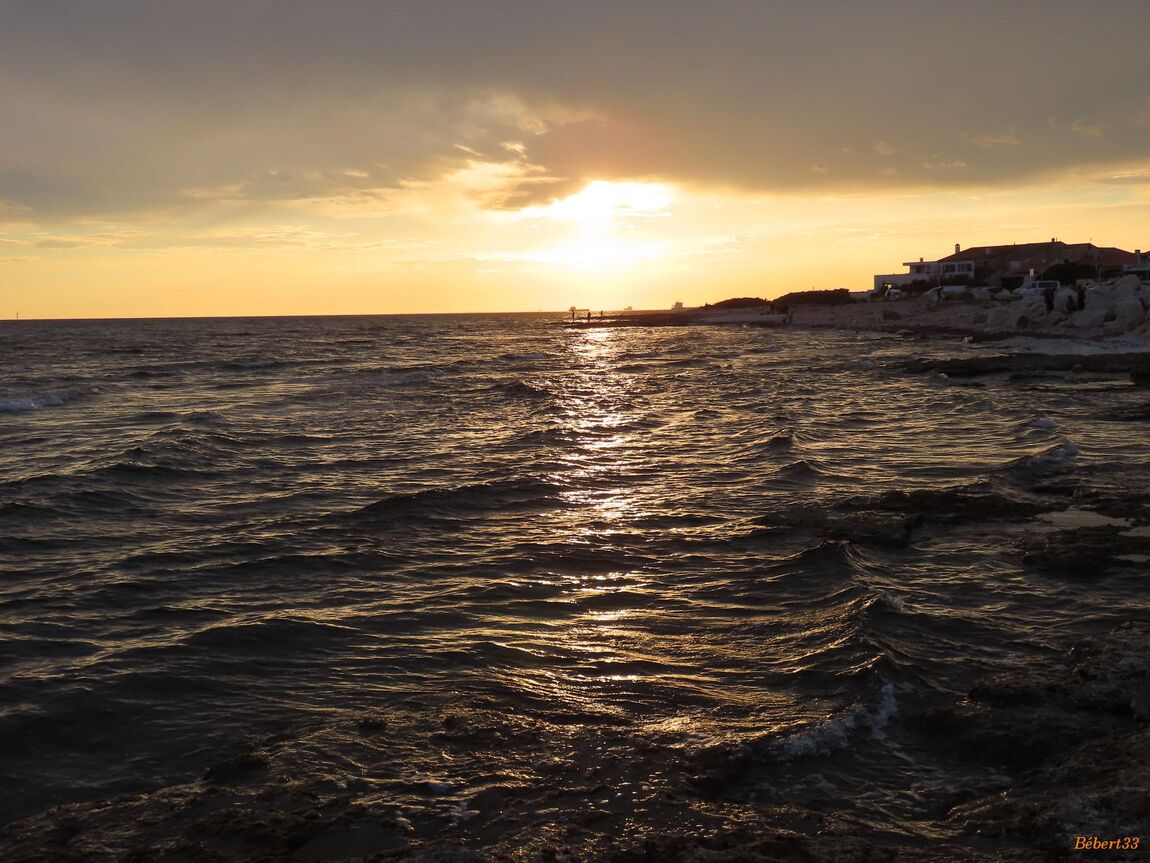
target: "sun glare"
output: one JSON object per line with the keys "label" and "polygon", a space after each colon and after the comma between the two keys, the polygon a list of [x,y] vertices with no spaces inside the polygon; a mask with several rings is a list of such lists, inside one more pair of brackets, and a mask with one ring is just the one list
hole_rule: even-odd
{"label": "sun glare", "polygon": [[597,180],[590,183],[579,192],[545,205],[528,207],[519,212],[520,218],[529,219],[544,218],[570,221],[590,226],[603,225],[622,218],[649,218],[669,215],[667,208],[675,198],[672,188],[665,184],[637,182],[618,182]]}
{"label": "sun glare", "polygon": [[[517,220],[554,220],[570,224],[573,230],[563,243],[516,254],[516,260],[562,269],[580,271],[616,268],[663,257],[665,244],[634,235],[634,220],[670,217],[669,207],[676,198],[674,189],[668,184],[595,180],[578,192],[545,205],[527,207],[517,214]],[[625,230],[630,236],[620,235]]]}

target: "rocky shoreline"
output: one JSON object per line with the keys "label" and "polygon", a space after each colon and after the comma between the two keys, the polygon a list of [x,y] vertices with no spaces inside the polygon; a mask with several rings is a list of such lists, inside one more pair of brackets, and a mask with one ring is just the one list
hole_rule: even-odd
{"label": "rocky shoreline", "polygon": [[1087,290],[1085,309],[1068,311],[1061,296],[1049,312],[1042,297],[1035,295],[1004,301],[974,293],[969,300],[939,300],[922,297],[886,302],[874,301],[825,306],[794,306],[792,325],[801,327],[912,332],[998,338],[1022,335],[1041,337],[1073,337],[1095,339],[1122,336],[1150,337],[1150,319],[1146,313],[1150,303],[1150,284],[1143,283],[1135,276],[1128,276]]}
{"label": "rocky shoreline", "polygon": [[1150,345],[1146,351],[1126,351],[1113,353],[1081,354],[1016,353],[952,358],[920,358],[903,363],[903,368],[912,372],[936,372],[952,377],[974,377],[994,373],[1025,374],[1052,372],[1087,372],[1109,374],[1129,374],[1135,383],[1150,384]]}
{"label": "rocky shoreline", "polygon": [[743,300],[725,301],[714,306],[668,311],[632,312],[560,322],[563,326],[576,329],[607,327],[668,327],[726,325],[897,332],[968,337],[975,340],[994,340],[1022,335],[1039,338],[1082,338],[1094,340],[1125,336],[1150,340],[1150,283],[1142,283],[1135,275],[1089,288],[1084,309],[1067,310],[1065,293],[1056,300],[1055,309],[1048,311],[1044,300],[1039,294],[998,301],[985,292],[973,291],[966,299],[940,299],[923,296],[890,301],[856,301],[826,305],[796,304],[785,310],[760,300],[757,306]]}

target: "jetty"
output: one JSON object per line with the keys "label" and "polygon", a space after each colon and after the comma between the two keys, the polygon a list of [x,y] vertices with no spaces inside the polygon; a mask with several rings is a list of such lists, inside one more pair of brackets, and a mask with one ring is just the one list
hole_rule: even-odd
{"label": "jetty", "polygon": [[674,327],[708,325],[733,325],[771,327],[785,326],[789,321],[789,316],[769,301],[756,298],[737,298],[693,308],[684,308],[679,302],[672,310],[658,311],[628,311],[597,314],[585,309],[570,308],[571,319],[559,322],[564,327],[578,329],[604,327]]}

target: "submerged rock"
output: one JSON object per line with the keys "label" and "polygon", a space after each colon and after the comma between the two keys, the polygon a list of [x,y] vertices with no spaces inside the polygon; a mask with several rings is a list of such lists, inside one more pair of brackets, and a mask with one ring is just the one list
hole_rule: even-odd
{"label": "submerged rock", "polygon": [[1150,357],[1133,363],[1130,372],[1131,379],[1137,386],[1150,386]]}
{"label": "submerged rock", "polygon": [[886,492],[874,498],[859,497],[851,498],[841,504],[845,507],[862,506],[868,501],[880,510],[918,514],[925,520],[943,523],[1012,519],[1024,519],[1051,509],[1050,503],[1015,494],[989,483],[980,483],[931,489],[899,490]]}
{"label": "submerged rock", "polygon": [[1083,355],[1075,354],[1038,354],[1028,353],[952,358],[947,359],[923,358],[907,361],[901,364],[902,368],[915,372],[941,372],[953,377],[974,376],[997,373],[1038,372],[1060,372],[1081,371],[1101,373],[1115,373],[1130,372],[1134,369],[1150,367],[1150,353],[1144,352]]}
{"label": "submerged rock", "polygon": [[[945,734],[954,755],[1015,777],[1005,792],[968,800],[950,810],[946,819],[966,834],[1012,844],[1023,841],[1035,859],[1070,856],[1076,835],[1146,836],[1150,831],[1150,694],[1150,626],[1128,622],[1108,633],[1077,643],[1059,665],[991,677],[970,690],[967,698],[951,706],[925,713],[910,722],[926,734]],[[1117,854],[1109,859],[1134,859]]]}
{"label": "submerged rock", "polygon": [[827,506],[812,504],[797,505],[759,519],[758,523],[771,527],[787,527],[817,530],[827,538],[876,545],[905,546],[911,541],[914,531],[927,524],[949,524],[984,521],[1024,520],[1055,508],[1050,502],[998,488],[992,482],[932,489],[896,490],[874,495],[857,495],[844,498]]}
{"label": "submerged rock", "polygon": [[764,525],[814,529],[831,539],[883,545],[904,546],[909,542],[913,529],[921,523],[920,516],[877,511],[849,511],[812,505],[800,505],[760,520]]}
{"label": "submerged rock", "polygon": [[[1022,543],[1023,563],[1028,566],[1039,567],[1053,573],[1083,578],[1098,577],[1121,565],[1130,566],[1138,557],[1150,554],[1150,539],[1131,534],[1126,528],[1114,526],[1094,526],[1054,532],[1044,535],[1025,539]],[[1133,556],[1133,560],[1124,559]]]}

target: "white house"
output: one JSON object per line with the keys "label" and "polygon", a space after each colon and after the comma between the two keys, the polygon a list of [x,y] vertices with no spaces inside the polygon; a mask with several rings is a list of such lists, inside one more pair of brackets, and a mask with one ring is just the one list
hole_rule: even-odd
{"label": "white house", "polygon": [[[961,276],[973,277],[975,270],[975,260],[954,260],[954,255],[943,260],[925,261],[921,256],[917,262],[903,262],[903,266],[908,268],[908,272],[896,274],[878,274],[874,276],[874,291],[880,291],[885,287],[893,287],[907,285],[918,281],[937,282],[946,277]],[[955,256],[961,252],[961,245],[955,244]]]}
{"label": "white house", "polygon": [[874,290],[878,291],[887,286],[893,287],[906,285],[919,281],[934,282],[945,277],[958,276],[973,277],[975,270],[975,261],[926,261],[921,257],[917,262],[904,262],[903,266],[908,267],[908,272],[896,274],[875,274],[874,279]]}

